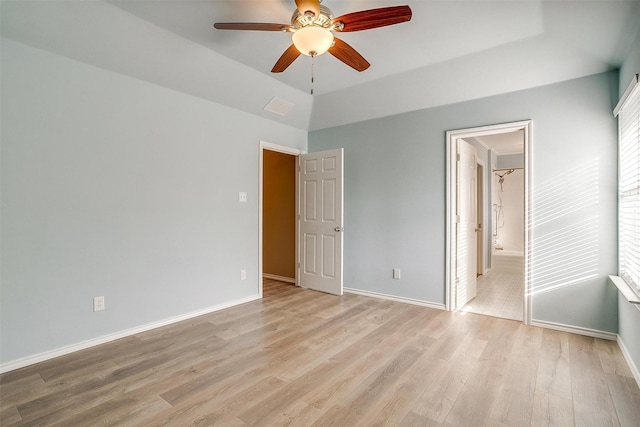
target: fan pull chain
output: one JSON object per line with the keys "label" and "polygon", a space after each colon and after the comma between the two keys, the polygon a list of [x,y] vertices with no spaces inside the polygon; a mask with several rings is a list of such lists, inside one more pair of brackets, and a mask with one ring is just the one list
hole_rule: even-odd
{"label": "fan pull chain", "polygon": [[314,86],[314,64],[315,52],[311,52],[311,87],[310,94],[313,95],[314,93],[313,84]]}

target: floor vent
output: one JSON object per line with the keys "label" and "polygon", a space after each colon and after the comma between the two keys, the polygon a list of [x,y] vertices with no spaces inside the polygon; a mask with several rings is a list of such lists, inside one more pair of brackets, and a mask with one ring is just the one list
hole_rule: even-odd
{"label": "floor vent", "polygon": [[273,97],[269,102],[264,108],[264,110],[281,116],[285,116],[294,106],[295,104],[277,97]]}

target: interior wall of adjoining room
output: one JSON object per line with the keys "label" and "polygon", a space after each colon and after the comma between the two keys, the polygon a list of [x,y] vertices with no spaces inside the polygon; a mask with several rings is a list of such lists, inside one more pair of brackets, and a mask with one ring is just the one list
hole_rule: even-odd
{"label": "interior wall of adjoining room", "polygon": [[269,150],[263,150],[263,273],[283,278],[295,280],[296,256],[295,250],[296,226],[297,219],[295,202],[296,178],[297,170],[296,166],[297,156]]}
{"label": "interior wall of adjoining room", "polygon": [[518,168],[525,168],[525,158],[524,153],[518,153],[514,154],[495,155],[495,168],[499,169]]}
{"label": "interior wall of adjoining room", "polygon": [[[309,151],[345,147],[345,287],[440,304],[445,303],[445,131],[532,119],[533,132],[530,164],[531,190],[531,256],[532,316],[534,320],[604,331],[615,331],[617,327],[616,291],[607,283],[607,276],[616,270],[616,123],[611,112],[618,85],[617,72],[610,72],[551,85],[312,132],[309,136]],[[555,255],[553,269],[540,258],[545,252],[545,242],[559,238],[559,232],[577,223],[592,227],[597,237],[586,243],[587,254],[597,256],[598,262],[582,265],[578,269],[561,261],[572,254],[572,248],[561,245]],[[586,185],[590,190],[586,191],[586,205],[569,204],[560,197]],[[394,280],[391,273],[393,268],[402,268],[402,280]],[[552,202],[561,208],[552,214],[543,207]],[[587,182],[581,181],[579,171],[587,171]]]}
{"label": "interior wall of adjoining room", "polygon": [[[55,350],[60,351],[184,315],[201,312],[258,297],[258,180],[259,140],[307,150],[307,133],[260,117],[3,39],[1,69],[2,100],[1,215],[2,237],[0,331],[1,365]],[[105,311],[92,312],[92,299],[97,296],[105,297]],[[239,192],[247,192],[247,203],[239,203]],[[247,270],[247,280],[240,280],[241,269]]]}
{"label": "interior wall of adjoining room", "polygon": [[499,169],[493,173],[492,182],[492,188],[493,212],[492,219],[493,251],[500,250],[507,252],[513,252],[524,253],[524,224],[525,220],[524,209],[524,201],[525,171],[522,169]]}

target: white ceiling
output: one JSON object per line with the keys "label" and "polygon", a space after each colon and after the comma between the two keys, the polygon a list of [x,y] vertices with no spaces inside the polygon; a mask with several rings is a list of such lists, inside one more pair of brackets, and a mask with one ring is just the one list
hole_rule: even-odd
{"label": "white ceiling", "polygon": [[[295,5],[293,0],[211,0],[15,1],[1,2],[1,30],[4,37],[113,71],[269,118],[304,130],[313,130],[539,86],[616,69],[621,65],[640,26],[640,1],[600,0],[567,1],[555,0],[448,1],[346,0],[326,0],[322,3],[337,15],[379,7],[407,4],[413,9],[413,19],[406,23],[338,36],[358,50],[372,65],[360,74],[328,54],[315,58],[314,96],[309,95],[311,63],[309,57],[301,56],[283,73],[273,75],[270,71],[276,60],[291,43],[289,34],[277,32],[223,31],[213,29],[213,22],[262,22],[289,23]],[[281,117],[261,110],[274,95],[296,105],[287,116]]]}
{"label": "white ceiling", "polygon": [[520,154],[524,152],[524,130],[518,130],[518,131],[503,133],[499,133],[475,137],[473,138],[478,142],[485,147],[493,150],[498,155]]}

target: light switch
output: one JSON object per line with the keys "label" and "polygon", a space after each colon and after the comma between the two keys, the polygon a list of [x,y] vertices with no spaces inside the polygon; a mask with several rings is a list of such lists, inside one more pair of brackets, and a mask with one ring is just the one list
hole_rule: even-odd
{"label": "light switch", "polygon": [[244,203],[248,202],[247,201],[247,192],[239,192],[239,202]]}

